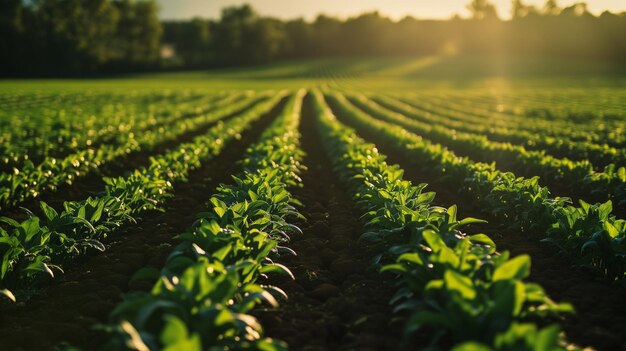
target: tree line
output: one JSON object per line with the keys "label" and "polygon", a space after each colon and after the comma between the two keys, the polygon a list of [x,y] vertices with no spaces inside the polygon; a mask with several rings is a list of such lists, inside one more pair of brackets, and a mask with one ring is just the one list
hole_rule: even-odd
{"label": "tree line", "polygon": [[153,1],[113,0],[0,0],[0,71],[3,76],[72,76],[115,71],[133,71],[143,69],[156,69],[160,67],[160,52],[162,33],[162,27],[158,15],[158,5]]}
{"label": "tree line", "polygon": [[4,53],[0,67],[5,74],[34,75],[56,75],[132,71],[140,69],[189,69],[257,64],[289,59],[347,56],[466,54],[534,55],[598,59],[626,62],[626,13],[615,14],[607,11],[598,16],[591,14],[584,2],[561,8],[555,0],[548,0],[543,7],[528,6],[521,0],[512,0],[512,20],[501,20],[495,6],[487,0],[472,0],[467,6],[472,15],[469,19],[455,16],[448,20],[421,20],[408,16],[396,22],[376,12],[367,13],[344,20],[320,14],[313,22],[302,19],[283,20],[260,15],[249,5],[224,8],[219,19],[194,18],[190,20],[158,22],[158,6],[153,1],[125,0],[2,0],[0,19],[0,50]]}
{"label": "tree line", "polygon": [[408,16],[396,22],[374,11],[344,20],[323,15],[310,22],[300,19],[284,21],[259,15],[248,5],[225,8],[219,20],[195,19],[188,21],[164,22],[164,42],[171,45],[177,53],[173,63],[186,67],[199,67],[263,63],[275,60],[337,56],[380,55],[427,55],[448,53],[538,55],[597,58],[622,61],[626,61],[626,13],[614,14],[607,11],[596,17],[589,12],[585,3],[579,3],[563,8],[559,7],[555,0],[549,0],[542,8],[526,5],[520,0],[513,0],[512,19],[504,21],[499,18],[495,6],[486,0],[473,0],[468,6],[472,14],[471,18],[454,17],[448,20],[421,20]]}

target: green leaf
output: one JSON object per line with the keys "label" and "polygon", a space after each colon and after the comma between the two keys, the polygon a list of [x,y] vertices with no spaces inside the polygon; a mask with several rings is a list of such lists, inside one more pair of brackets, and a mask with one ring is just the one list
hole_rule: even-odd
{"label": "green leaf", "polygon": [[383,266],[380,270],[381,273],[386,272],[397,273],[399,274],[407,272],[407,268],[400,264],[390,264]]}
{"label": "green leaf", "polygon": [[24,269],[27,270],[44,272],[48,274],[52,277],[54,277],[53,271],[49,268],[49,266],[40,260],[37,260],[37,261],[29,265]]}
{"label": "green leaf", "polygon": [[404,253],[397,258],[397,262],[408,262],[420,265],[424,264],[422,259],[421,258],[418,253]]}
{"label": "green leaf", "polygon": [[187,327],[180,319],[175,316],[166,316],[166,322],[162,332],[160,336],[161,342],[165,345],[170,345],[175,343],[181,340],[185,340],[188,335]]}
{"label": "green leaf", "polygon": [[44,202],[42,202],[44,201],[40,202],[40,206],[45,216],[48,221],[51,221],[58,217],[58,212],[53,208],[49,206]]}
{"label": "green leaf", "polygon": [[579,203],[584,212],[584,213],[588,213],[591,205],[583,200],[581,199],[579,199]]}
{"label": "green leaf", "polygon": [[476,234],[474,235],[469,236],[469,240],[473,243],[477,244],[486,245],[492,248],[494,252],[496,248],[496,245],[494,241],[488,236],[485,234]]}
{"label": "green leaf", "polygon": [[473,286],[471,279],[461,274],[451,270],[447,270],[444,274],[444,281],[448,289],[454,291],[458,292],[464,299],[468,299],[470,300],[476,298],[476,292]]}
{"label": "green leaf", "polygon": [[419,195],[418,194],[417,201],[416,201],[418,205],[422,204],[426,204],[430,203],[434,200],[436,193],[434,192],[427,192]]}
{"label": "green leaf", "polygon": [[445,243],[439,235],[438,233],[437,233],[433,230],[424,230],[423,232],[423,236],[428,245],[435,253],[441,251],[446,245]]}
{"label": "green leaf", "polygon": [[132,324],[127,321],[122,321],[120,325],[120,329],[130,338],[126,342],[126,346],[132,350],[141,351],[150,351],[150,350],[143,341],[138,331],[134,328]]}
{"label": "green leaf", "polygon": [[129,284],[132,284],[138,281],[145,281],[143,280],[152,281],[157,281],[160,276],[160,270],[157,269],[153,267],[144,267],[142,268],[141,268],[133,274],[129,281]]}
{"label": "green leaf", "polygon": [[462,219],[459,223],[459,225],[463,226],[464,225],[480,223],[488,223],[488,221],[471,217],[469,217]]}
{"label": "green leaf", "polygon": [[617,172],[617,174],[619,178],[621,181],[626,182],[626,167],[620,167]]}
{"label": "green leaf", "polygon": [[449,329],[453,327],[452,323],[448,317],[442,313],[433,312],[423,310],[425,311],[419,311],[413,314],[405,324],[405,333],[408,334],[412,333],[420,329],[422,326],[427,325],[432,327],[436,329],[439,328]]}
{"label": "green leaf", "polygon": [[19,227],[20,225],[20,223],[13,219],[6,217],[0,217],[0,222],[3,222],[11,226],[12,227]]}
{"label": "green leaf", "polygon": [[102,215],[104,208],[105,202],[103,201],[99,201],[98,204],[95,209],[94,212],[91,217],[90,222],[95,222],[99,221]]}
{"label": "green leaf", "polygon": [[166,351],[186,350],[193,351],[202,351],[201,341],[198,335],[189,335],[187,327],[183,321],[177,317],[173,316],[166,316],[167,320],[163,330],[160,336],[161,341],[164,346],[163,350]]}
{"label": "green leaf", "polygon": [[90,231],[90,232],[95,233],[96,231],[95,227],[88,221],[85,219],[81,217],[74,217],[73,220],[76,223],[80,223],[86,226]]}
{"label": "green leaf", "polygon": [[295,277],[291,271],[285,266],[279,263],[272,263],[270,264],[265,265],[260,269],[260,273],[264,274],[271,273],[275,273],[286,274],[291,277],[292,280],[295,280]]}
{"label": "green leaf", "polygon": [[606,220],[612,211],[613,210],[612,201],[610,200],[604,203],[599,206],[599,213],[600,219]]}
{"label": "green leaf", "polygon": [[107,249],[106,248],[104,244],[98,240],[94,239],[87,239],[83,241],[88,245],[88,246],[97,250],[103,252]]}
{"label": "green leaf", "polygon": [[37,217],[30,217],[30,218],[26,220],[21,223],[21,227],[24,229],[26,237],[25,240],[27,242],[31,240],[34,236],[40,232],[39,218]]}
{"label": "green leaf", "polygon": [[511,259],[503,264],[495,270],[493,278],[494,281],[502,280],[515,279],[522,279],[527,277],[530,273],[531,260],[528,255],[521,255]]}
{"label": "green leaf", "polygon": [[5,296],[14,302],[16,302],[16,298],[15,297],[11,291],[7,289],[0,289],[0,294]]}
{"label": "green leaf", "polygon": [[273,307],[276,308],[279,306],[278,302],[272,294],[265,290],[261,290],[263,291],[258,292],[260,298],[268,303]]}
{"label": "green leaf", "polygon": [[486,345],[481,343],[470,341],[471,342],[466,342],[461,344],[454,347],[451,351],[493,351],[493,349]]}
{"label": "green leaf", "polygon": [[226,212],[226,209],[222,207],[218,207],[217,206],[213,207],[214,212],[218,215],[219,218],[222,218]]}
{"label": "green leaf", "polygon": [[534,341],[534,347],[533,351],[551,351],[558,347],[559,343],[559,339],[560,329],[558,325],[551,325],[544,328],[538,333],[538,335]]}
{"label": "green leaf", "polygon": [[456,222],[457,212],[457,206],[455,205],[453,205],[448,208],[447,213],[449,216],[448,223],[452,223]]}
{"label": "green leaf", "polygon": [[605,229],[611,238],[615,238],[619,235],[619,231],[614,225],[607,221],[605,221],[604,223],[603,221],[604,227]]}

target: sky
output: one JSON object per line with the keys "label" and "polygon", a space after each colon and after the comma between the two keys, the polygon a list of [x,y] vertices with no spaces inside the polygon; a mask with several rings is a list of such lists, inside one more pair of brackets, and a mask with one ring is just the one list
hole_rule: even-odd
{"label": "sky", "polygon": [[[282,18],[289,18],[304,17],[312,20],[318,13],[323,13],[344,18],[366,12],[376,10],[395,19],[399,19],[407,15],[411,15],[418,18],[439,19],[450,18],[453,14],[468,15],[466,5],[470,0],[247,0],[157,0],[161,8],[161,19],[187,19],[195,16],[213,18],[218,18],[222,7],[250,3],[260,14]],[[592,13],[598,14],[607,9],[613,12],[619,12],[626,11],[626,0],[587,0],[588,7]],[[510,17],[511,0],[492,0],[502,18]],[[524,4],[532,4],[541,7],[546,0],[525,0]],[[563,7],[583,0],[562,0],[557,3]]]}

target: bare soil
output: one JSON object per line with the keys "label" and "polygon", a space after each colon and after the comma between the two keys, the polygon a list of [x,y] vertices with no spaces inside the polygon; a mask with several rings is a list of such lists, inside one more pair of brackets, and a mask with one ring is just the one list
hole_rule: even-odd
{"label": "bare soil", "polygon": [[304,234],[294,236],[288,246],[297,252],[298,256],[285,256],[279,260],[292,270],[296,278],[294,281],[278,281],[272,282],[285,290],[289,298],[279,309],[266,311],[260,314],[267,336],[287,341],[291,350],[395,350],[399,349],[400,331],[399,325],[394,325],[389,301],[394,291],[393,281],[380,275],[370,264],[374,254],[357,242],[362,228],[352,201],[343,190],[323,149],[319,139],[310,102],[308,96],[304,102],[301,128],[303,149],[306,153],[304,164],[309,168],[302,174],[303,186],[292,191],[293,195],[305,205],[301,212],[309,221],[299,224]]}

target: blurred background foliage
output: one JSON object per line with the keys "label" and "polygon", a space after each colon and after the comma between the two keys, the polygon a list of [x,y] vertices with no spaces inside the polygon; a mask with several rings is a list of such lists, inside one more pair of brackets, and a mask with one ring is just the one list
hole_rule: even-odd
{"label": "blurred background foliage", "polygon": [[144,71],[194,69],[261,64],[282,60],[341,57],[419,56],[460,54],[506,56],[539,56],[590,59],[626,63],[626,13],[615,14],[607,11],[598,16],[591,14],[584,2],[561,8],[555,0],[548,0],[543,7],[526,6],[522,0],[513,0],[512,19],[506,20],[499,19],[496,7],[487,0],[473,0],[467,5],[472,14],[471,18],[454,17],[448,20],[424,20],[406,17],[396,22],[375,11],[344,20],[320,14],[313,22],[302,19],[284,20],[261,16],[249,5],[224,8],[219,19],[196,18],[182,21],[160,21],[158,5],[153,1],[121,0],[1,0],[0,5],[0,75],[5,76],[79,76]]}

